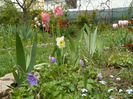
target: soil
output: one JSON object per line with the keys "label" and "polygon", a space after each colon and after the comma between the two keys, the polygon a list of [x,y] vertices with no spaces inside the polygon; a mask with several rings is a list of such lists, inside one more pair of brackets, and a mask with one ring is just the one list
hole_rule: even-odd
{"label": "soil", "polygon": [[[111,67],[106,67],[102,69],[101,70],[104,77],[105,81],[107,81],[111,80],[110,75],[114,75],[114,76],[123,71],[123,69],[121,68],[114,68],[113,66]],[[127,89],[128,87],[129,86],[133,88],[133,84],[129,78],[130,77],[127,77],[123,79],[122,80],[121,76],[117,76],[112,79],[112,80],[117,83],[119,81],[116,81],[116,77],[120,77],[121,79],[119,82],[119,83],[122,87]]]}

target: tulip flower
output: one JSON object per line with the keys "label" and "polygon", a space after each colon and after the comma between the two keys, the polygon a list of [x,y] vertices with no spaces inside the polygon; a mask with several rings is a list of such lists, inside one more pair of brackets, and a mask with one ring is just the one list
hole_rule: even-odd
{"label": "tulip flower", "polygon": [[42,12],[40,15],[42,20],[42,24],[47,23],[50,21],[50,13]]}
{"label": "tulip flower", "polygon": [[55,18],[56,18],[63,15],[63,9],[58,7],[56,7],[55,11],[54,9],[54,14]]}
{"label": "tulip flower", "polygon": [[123,26],[123,21],[121,20],[119,21],[118,22],[119,26]]}
{"label": "tulip flower", "polygon": [[113,24],[113,28],[116,29],[118,28],[118,24]]}
{"label": "tulip flower", "polygon": [[124,26],[128,26],[128,21],[126,20],[124,20],[123,23]]}

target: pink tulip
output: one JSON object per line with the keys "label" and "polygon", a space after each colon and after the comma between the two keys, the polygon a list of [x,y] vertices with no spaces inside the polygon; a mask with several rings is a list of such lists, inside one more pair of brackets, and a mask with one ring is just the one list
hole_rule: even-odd
{"label": "pink tulip", "polygon": [[54,11],[54,15],[56,18],[63,15],[63,9],[61,8],[56,7],[56,9]]}
{"label": "pink tulip", "polygon": [[123,21],[121,20],[119,21],[118,22],[119,26],[123,26]]}
{"label": "pink tulip", "polygon": [[128,26],[128,21],[126,20],[124,20],[123,23],[124,26]]}
{"label": "pink tulip", "polygon": [[118,24],[113,24],[113,28],[116,29],[118,28]]}
{"label": "pink tulip", "polygon": [[50,21],[50,13],[42,12],[40,15],[42,20],[42,24],[47,23]]}
{"label": "pink tulip", "polygon": [[37,21],[38,20],[36,16],[34,19],[34,21]]}

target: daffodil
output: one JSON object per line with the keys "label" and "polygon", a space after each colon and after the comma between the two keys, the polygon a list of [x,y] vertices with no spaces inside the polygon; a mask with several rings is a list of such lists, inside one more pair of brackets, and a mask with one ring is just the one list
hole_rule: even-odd
{"label": "daffodil", "polygon": [[64,36],[56,38],[58,48],[59,47],[60,48],[64,48],[65,46]]}

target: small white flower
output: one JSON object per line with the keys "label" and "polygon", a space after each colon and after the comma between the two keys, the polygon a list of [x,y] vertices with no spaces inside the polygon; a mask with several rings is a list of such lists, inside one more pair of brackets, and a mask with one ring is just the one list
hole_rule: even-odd
{"label": "small white flower", "polygon": [[116,99],[111,96],[108,98],[112,99]]}
{"label": "small white flower", "polygon": [[109,93],[113,91],[113,89],[109,89],[108,91]]}
{"label": "small white flower", "polygon": [[120,81],[122,79],[119,77],[115,79],[118,81]]}
{"label": "small white flower", "polygon": [[58,48],[59,47],[60,48],[64,48],[65,46],[64,36],[56,38]]}
{"label": "small white flower", "polygon": [[119,89],[119,93],[120,93],[124,90],[121,89]]}
{"label": "small white flower", "polygon": [[87,96],[86,94],[82,94],[82,97]]}
{"label": "small white flower", "polygon": [[106,85],[106,82],[104,81],[99,81],[101,84]]}
{"label": "small white flower", "polygon": [[128,89],[125,91],[129,94],[131,94],[133,91],[132,89]]}
{"label": "small white flower", "polygon": [[115,76],[111,75],[109,76],[112,78]]}
{"label": "small white flower", "polygon": [[83,92],[88,92],[88,90],[84,88],[80,90]]}

